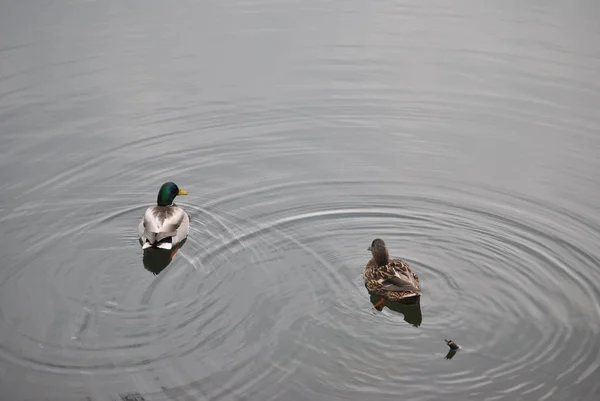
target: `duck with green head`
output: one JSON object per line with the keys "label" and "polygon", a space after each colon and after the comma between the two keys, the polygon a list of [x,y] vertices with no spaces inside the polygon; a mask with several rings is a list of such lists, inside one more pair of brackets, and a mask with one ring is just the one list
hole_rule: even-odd
{"label": "duck with green head", "polygon": [[187,191],[178,188],[176,184],[172,182],[166,182],[161,187],[158,193],[157,200],[157,205],[148,207],[138,227],[139,240],[143,250],[151,248],[170,250],[176,251],[180,245],[187,237],[189,233],[189,217],[185,211],[174,203],[175,197],[179,195],[188,195]]}
{"label": "duck with green head", "polygon": [[368,249],[371,253],[372,257],[365,267],[364,276],[365,285],[370,293],[382,296],[381,304],[387,300],[392,302],[411,303],[416,302],[419,298],[421,294],[418,276],[412,272],[410,266],[406,263],[399,259],[391,259],[385,243],[382,239],[376,238]]}

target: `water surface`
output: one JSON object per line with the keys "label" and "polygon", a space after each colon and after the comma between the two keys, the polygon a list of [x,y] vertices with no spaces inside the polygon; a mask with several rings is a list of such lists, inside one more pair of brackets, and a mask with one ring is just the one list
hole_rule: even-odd
{"label": "water surface", "polygon": [[[0,0],[0,365],[2,401],[166,400],[597,400],[600,396],[600,216],[600,117],[596,109],[600,101],[600,8],[592,1],[380,1],[157,1]],[[144,269],[135,230],[145,208],[154,202],[159,185],[170,179],[191,193],[177,202],[192,215],[191,236],[170,266],[156,276]],[[369,257],[366,249],[374,237],[385,238],[393,255],[409,262],[421,279],[423,294],[418,310],[374,310],[362,282],[362,270]],[[443,338],[456,340],[463,348],[449,360]]]}

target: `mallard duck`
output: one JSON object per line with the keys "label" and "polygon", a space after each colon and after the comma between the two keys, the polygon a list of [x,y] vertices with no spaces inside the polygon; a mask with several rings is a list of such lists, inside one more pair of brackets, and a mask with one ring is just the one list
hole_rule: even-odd
{"label": "mallard duck", "polygon": [[187,191],[178,188],[176,184],[172,182],[166,182],[161,187],[158,193],[156,206],[152,206],[147,209],[138,227],[139,240],[143,250],[150,248],[169,250],[176,252],[181,243],[186,239],[189,233],[189,217],[183,209],[173,203],[176,196],[181,195],[188,195]]}
{"label": "mallard duck", "polygon": [[421,294],[419,287],[419,279],[417,275],[412,272],[408,264],[398,259],[391,259],[385,243],[382,239],[376,238],[368,249],[372,253],[372,257],[365,267],[364,276],[365,285],[370,293],[379,295],[383,297],[379,303],[383,304],[387,300],[393,302],[412,303],[417,301]]}

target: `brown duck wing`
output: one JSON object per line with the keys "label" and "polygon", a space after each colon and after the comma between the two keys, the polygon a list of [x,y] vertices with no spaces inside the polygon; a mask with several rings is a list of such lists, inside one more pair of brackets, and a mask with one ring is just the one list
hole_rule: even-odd
{"label": "brown duck wing", "polygon": [[398,270],[403,274],[409,277],[411,277],[415,279],[416,279],[417,284],[419,282],[418,275],[413,272],[410,267],[407,263],[399,259],[392,259],[391,264],[395,266],[396,270]]}
{"label": "brown duck wing", "polygon": [[381,267],[379,269],[385,281],[382,283],[387,291],[409,291],[418,293],[420,292],[418,282],[416,278],[409,269],[407,264],[398,260],[393,260],[387,266]]}

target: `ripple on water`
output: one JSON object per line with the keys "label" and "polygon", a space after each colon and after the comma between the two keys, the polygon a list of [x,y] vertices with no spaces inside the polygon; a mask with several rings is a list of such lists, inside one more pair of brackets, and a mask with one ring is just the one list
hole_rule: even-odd
{"label": "ripple on water", "polygon": [[[13,1],[14,17],[27,16],[38,29],[23,29],[17,17],[0,26],[8,40],[1,48],[0,97],[3,144],[0,162],[3,171],[1,217],[7,254],[0,277],[0,374],[4,383],[37,372],[51,385],[88,396],[90,388],[100,387],[93,399],[110,399],[133,390],[132,381],[150,400],[215,399],[459,399],[569,399],[597,386],[600,354],[599,221],[533,198],[471,185],[467,177],[474,164],[482,168],[473,182],[498,169],[492,147],[507,142],[512,173],[495,177],[517,181],[521,168],[539,168],[528,180],[578,180],[578,203],[593,202],[594,165],[580,148],[597,148],[598,60],[589,29],[579,37],[572,21],[597,23],[593,15],[564,17],[556,7],[516,8],[463,7],[409,2],[355,2],[340,8],[336,2],[303,2],[292,14],[289,2],[233,2],[199,9],[129,3],[122,9],[78,2],[69,9],[80,17],[60,25],[60,18],[72,15],[56,4],[40,10]],[[194,193],[180,202],[192,216],[191,236],[173,263],[156,278],[144,270],[134,232],[146,206],[148,188],[174,176],[196,182],[209,201],[200,203]],[[412,310],[374,312],[361,278],[372,238],[384,237],[394,255],[408,261],[422,279],[421,324],[410,323]],[[411,171],[413,182],[376,180],[390,164],[373,162],[382,157],[397,158],[395,145],[402,144],[402,166]],[[444,338],[454,338],[463,348],[451,361],[446,360]],[[349,147],[347,138],[363,139],[366,131],[383,139]],[[325,179],[357,173],[371,174],[372,181]],[[189,36],[200,16],[209,16],[201,26],[211,35]],[[448,169],[456,189],[439,185]],[[205,80],[222,67],[226,82]],[[353,171],[340,173],[339,162],[350,158]],[[438,176],[434,182],[423,180],[419,166]],[[248,65],[247,49],[258,55]],[[22,227],[23,218],[36,228]]]}
{"label": "ripple on water", "polygon": [[[365,301],[360,281],[361,265],[348,270],[348,265],[366,257],[352,248],[346,256],[327,249],[318,252],[327,263],[314,263],[319,267],[304,273],[307,281],[316,286],[317,305],[307,322],[304,366],[309,364],[323,381],[320,385],[344,392],[349,391],[347,383],[337,386],[326,380],[342,367],[355,368],[360,365],[366,381],[382,382],[381,373],[372,368],[393,364],[395,357],[428,361],[434,339],[438,341],[449,333],[457,333],[470,344],[461,352],[471,355],[478,370],[465,367],[464,371],[440,372],[438,378],[444,390],[469,389],[473,394],[490,389],[503,389],[498,393],[544,394],[555,389],[539,384],[549,378],[552,364],[566,360],[576,365],[591,362],[587,350],[595,348],[593,327],[576,328],[582,325],[581,314],[597,318],[597,311],[593,305],[598,299],[598,291],[578,277],[577,267],[584,260],[594,261],[592,248],[576,247],[560,235],[560,224],[573,230],[595,230],[595,225],[583,226],[566,213],[542,204],[505,197],[506,204],[486,202],[479,203],[470,193],[452,194],[451,201],[414,195],[387,199],[390,204],[378,204],[371,209],[352,205],[352,197],[336,208],[308,201],[298,203],[312,206],[291,213],[290,209],[271,214],[271,218],[239,238],[266,237],[269,232],[291,233],[299,242],[319,248],[319,240],[328,236],[331,248],[338,243],[343,248],[344,239],[364,237],[365,245],[375,235],[387,238],[392,247],[421,248],[430,260],[406,257],[423,278],[424,331],[408,334],[398,331],[397,319],[380,319],[375,326],[359,324],[355,319]],[[285,197],[287,191],[310,193],[323,191],[327,183],[307,183],[301,192],[297,184],[252,191],[242,194],[260,204],[262,196]],[[414,375],[425,374],[424,363],[398,367],[402,375],[393,379],[397,387],[410,388]],[[334,362],[319,369],[310,353],[334,354]],[[224,209],[236,197],[226,197],[206,206]],[[528,382],[509,385],[520,376],[534,371],[539,375]],[[429,343],[427,349],[414,345],[416,336]],[[379,390],[392,393],[394,385],[386,383]],[[343,273],[344,269],[355,272],[355,277]],[[351,391],[360,391],[360,386],[353,385]],[[573,255],[573,260],[565,260],[565,255]],[[573,315],[567,311],[580,311],[580,315]],[[571,383],[563,375],[564,385]],[[390,351],[390,339],[395,342]],[[436,243],[436,249],[427,248]],[[578,269],[591,270],[592,266]],[[361,343],[367,337],[368,344]]]}
{"label": "ripple on water", "polygon": [[[276,399],[304,389],[316,398],[327,396],[385,398],[398,392],[418,399],[421,394],[512,397],[568,394],[570,387],[590,381],[596,371],[599,291],[592,284],[599,279],[593,245],[600,235],[597,224],[573,213],[510,194],[495,193],[477,197],[468,191],[395,182],[386,183],[309,181],[223,191],[201,206],[180,202],[192,214],[192,230],[187,243],[171,266],[156,278],[142,271],[139,260],[116,265],[95,242],[104,243],[105,230],[115,231],[124,239],[146,207],[138,204],[89,219],[75,211],[69,235],[73,237],[72,253],[41,271],[23,269],[4,278],[1,303],[2,334],[1,357],[32,369],[77,376],[82,370],[115,381],[120,373],[141,374],[151,371],[167,383],[149,392],[173,398],[180,393],[215,398],[244,395],[258,399]],[[416,328],[390,309],[374,314],[360,275],[369,256],[366,249],[373,237],[384,237],[394,255],[408,261],[422,279],[422,324]],[[45,305],[26,305],[27,292],[34,281],[51,282],[57,278],[60,286],[52,291]],[[371,192],[371,184],[383,189],[403,185],[403,194],[383,193],[376,204],[366,207],[362,194]],[[35,238],[36,247],[26,256],[38,261],[61,237]],[[446,336],[455,339],[464,347],[451,363],[443,360]],[[437,384],[426,389],[415,377],[426,374]],[[563,373],[555,378],[551,373],[557,363],[565,365]],[[31,322],[20,318],[27,309],[33,313]]]}

